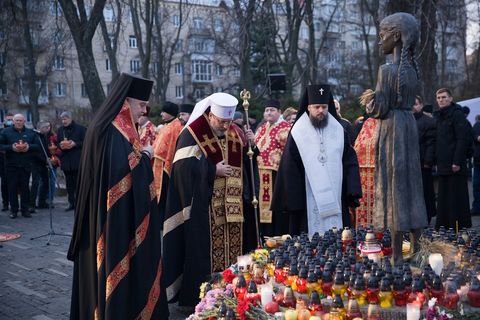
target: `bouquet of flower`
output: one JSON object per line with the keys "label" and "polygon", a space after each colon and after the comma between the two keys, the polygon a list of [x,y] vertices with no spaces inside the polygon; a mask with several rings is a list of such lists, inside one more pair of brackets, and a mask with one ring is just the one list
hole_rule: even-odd
{"label": "bouquet of flower", "polygon": [[[236,319],[246,320],[247,319],[274,320],[273,316],[267,313],[259,306],[254,302],[247,300],[238,301],[234,296],[234,286],[231,284],[227,284],[225,288],[213,288],[203,293],[203,297],[199,304],[195,308],[195,313],[189,316],[186,320],[194,320],[213,319],[223,317],[225,317],[226,312],[234,312]],[[205,291],[210,287],[209,284],[202,284],[201,291]]]}
{"label": "bouquet of flower", "polygon": [[435,298],[431,298],[428,302],[428,308],[426,314],[425,320],[444,320],[453,319],[453,315],[447,313],[438,306],[436,305],[437,301],[437,299]]}

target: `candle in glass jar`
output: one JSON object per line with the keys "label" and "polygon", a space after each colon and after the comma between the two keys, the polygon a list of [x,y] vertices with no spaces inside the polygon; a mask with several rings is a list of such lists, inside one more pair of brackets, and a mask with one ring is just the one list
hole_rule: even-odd
{"label": "candle in glass jar", "polygon": [[420,318],[420,307],[418,304],[410,303],[406,305],[407,313],[407,320],[419,320]]}
{"label": "candle in glass jar", "polygon": [[273,300],[273,292],[272,287],[268,285],[264,285],[261,289],[261,302],[264,307],[267,304]]}

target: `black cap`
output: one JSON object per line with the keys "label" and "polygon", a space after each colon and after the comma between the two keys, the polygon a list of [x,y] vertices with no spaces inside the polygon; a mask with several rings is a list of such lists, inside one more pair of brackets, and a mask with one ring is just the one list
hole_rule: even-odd
{"label": "black cap", "polygon": [[127,97],[128,97],[144,101],[148,101],[150,96],[151,90],[153,85],[153,81],[152,80],[136,77],[129,75],[133,80],[132,81],[128,90]]}
{"label": "black cap", "polygon": [[179,112],[178,110],[179,114],[180,112],[187,113],[191,114],[193,112],[194,106],[195,105],[189,104],[181,104],[179,108]]}
{"label": "black cap", "polygon": [[273,99],[268,101],[264,104],[264,108],[271,107],[273,107],[278,109],[282,108],[280,106],[280,102],[277,100]]}
{"label": "black cap", "polygon": [[307,88],[308,101],[308,105],[315,104],[328,104],[330,99],[331,92],[330,87],[328,84],[321,84],[319,85],[309,85]]}
{"label": "black cap", "polygon": [[178,115],[179,109],[178,105],[174,103],[168,101],[163,105],[162,112],[165,112],[175,117]]}

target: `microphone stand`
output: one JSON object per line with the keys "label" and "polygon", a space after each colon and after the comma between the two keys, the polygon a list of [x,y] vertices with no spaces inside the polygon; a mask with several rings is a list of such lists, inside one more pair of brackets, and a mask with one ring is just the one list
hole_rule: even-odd
{"label": "microphone stand", "polygon": [[61,236],[71,237],[71,235],[62,233],[56,233],[53,227],[53,218],[52,212],[53,200],[54,196],[51,184],[51,178],[55,179],[55,183],[58,187],[58,182],[56,179],[55,172],[51,161],[49,157],[40,135],[42,133],[37,133],[37,137],[40,143],[41,148],[45,157],[46,157],[48,171],[48,179],[49,199],[49,214],[50,229],[48,233],[40,235],[35,237],[31,237],[30,240],[33,240],[47,236],[48,238],[46,245],[50,245],[50,241],[52,237],[56,235]]}

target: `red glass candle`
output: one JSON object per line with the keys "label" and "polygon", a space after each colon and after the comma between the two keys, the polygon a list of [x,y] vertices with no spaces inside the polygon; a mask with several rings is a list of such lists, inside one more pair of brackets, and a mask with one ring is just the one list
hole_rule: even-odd
{"label": "red glass candle", "polygon": [[378,292],[379,294],[379,289],[377,288],[367,288],[367,299],[370,304],[373,303],[377,304],[379,303]]}
{"label": "red glass candle", "polygon": [[307,293],[307,283],[308,285],[307,279],[299,277],[299,278],[296,279],[297,292],[300,293]]}
{"label": "red glass candle", "polygon": [[471,284],[470,288],[467,294],[468,300],[469,300],[469,304],[473,307],[479,308],[480,306],[480,281],[475,277]]}
{"label": "red glass candle", "polygon": [[407,297],[408,297],[407,293],[405,289],[401,290],[395,290],[393,291],[393,295],[396,307],[397,306],[406,306],[407,302]]}
{"label": "red glass candle", "polygon": [[296,300],[292,289],[290,286],[286,286],[284,290],[284,296],[281,305],[286,308],[295,308],[296,304]]}
{"label": "red glass candle", "polygon": [[283,259],[278,259],[276,265],[274,272],[274,276],[276,284],[277,283],[282,283],[285,281],[286,275],[284,269],[284,264]]}
{"label": "red glass candle", "polygon": [[315,291],[313,291],[311,295],[310,304],[309,302],[308,308],[310,311],[313,316],[316,312],[320,312],[322,311],[322,307],[319,294]]}
{"label": "red glass candle", "polygon": [[242,274],[238,277],[238,281],[234,291],[235,295],[236,298],[241,301],[244,300],[245,296],[245,295],[247,292],[247,286],[245,278]]}
{"label": "red glass candle", "polygon": [[424,293],[420,291],[418,292],[413,291],[409,294],[407,302],[410,303],[418,304],[420,307],[420,308],[424,305],[426,298],[425,294]]}
{"label": "red glass candle", "polygon": [[453,310],[457,309],[458,302],[459,300],[459,296],[457,292],[447,292],[444,297],[443,302],[443,304],[442,304],[445,308]]}

